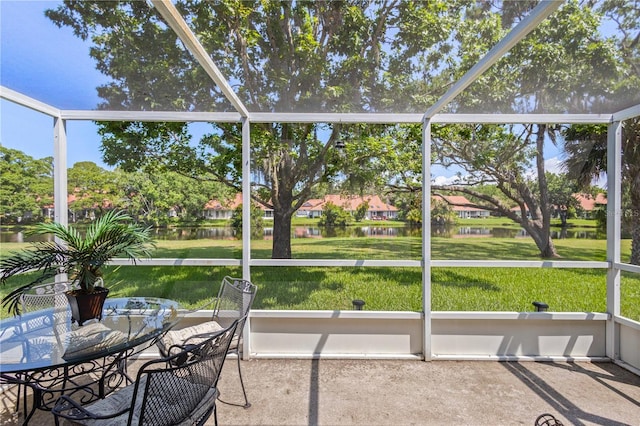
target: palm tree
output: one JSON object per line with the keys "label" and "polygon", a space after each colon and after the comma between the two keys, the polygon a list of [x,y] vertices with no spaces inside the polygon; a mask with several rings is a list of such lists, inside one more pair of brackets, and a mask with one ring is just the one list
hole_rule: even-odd
{"label": "palm tree", "polygon": [[[565,163],[569,176],[576,179],[584,187],[588,186],[594,178],[600,177],[607,169],[607,127],[595,125],[574,125],[564,131],[566,159]],[[623,122],[622,137],[622,180],[625,184],[623,195],[623,205],[628,205],[628,209],[623,209],[622,216],[623,220],[629,224],[632,241],[630,264],[640,265],[640,118],[636,118]]]}
{"label": "palm tree", "polygon": [[40,242],[32,243],[32,248],[17,252],[7,258],[0,260],[0,282],[4,283],[11,277],[28,271],[41,271],[30,282],[15,289],[3,298],[3,304],[10,312],[19,313],[19,296],[33,287],[59,274],[68,274],[72,284],[77,284],[83,292],[88,293],[93,291],[98,278],[102,276],[101,268],[110,260],[123,255],[135,263],[137,258],[150,256],[150,251],[154,246],[149,229],[130,223],[131,217],[124,212],[116,211],[109,211],[89,226],[84,237],[75,228],[57,223],[43,223],[36,226],[28,235],[39,235],[50,234],[58,239],[54,242]]}

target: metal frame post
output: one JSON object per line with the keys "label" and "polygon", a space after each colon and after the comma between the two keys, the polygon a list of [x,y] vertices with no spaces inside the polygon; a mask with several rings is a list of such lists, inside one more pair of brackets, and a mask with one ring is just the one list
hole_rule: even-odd
{"label": "metal frame post", "polygon": [[67,191],[68,187],[67,178],[67,146],[66,121],[58,117],[54,117],[54,160],[53,164],[54,170],[54,221],[63,225],[68,225],[68,202]]}
{"label": "metal frame post", "polygon": [[607,276],[607,311],[610,315],[606,327],[606,356],[614,360],[619,358],[619,338],[615,318],[620,315],[620,271],[617,266],[620,262],[621,218],[621,181],[622,159],[622,126],[620,121],[615,121],[608,125],[607,158],[607,258],[609,265]]}
{"label": "metal frame post", "polygon": [[431,336],[431,225],[431,196],[430,198],[431,186],[430,180],[431,172],[431,119],[428,118],[423,121],[422,144],[422,179],[423,183],[422,196],[422,289],[423,325],[423,355],[425,361],[431,361],[432,357]]}
{"label": "metal frame post", "polygon": [[[244,280],[251,281],[250,267],[251,257],[251,185],[250,179],[251,173],[250,160],[251,156],[250,149],[250,122],[246,117],[242,119],[242,201],[243,205],[242,212],[242,276]],[[247,318],[244,325],[242,351],[239,355],[244,359],[248,359],[250,355],[251,336],[250,329],[250,318]]]}

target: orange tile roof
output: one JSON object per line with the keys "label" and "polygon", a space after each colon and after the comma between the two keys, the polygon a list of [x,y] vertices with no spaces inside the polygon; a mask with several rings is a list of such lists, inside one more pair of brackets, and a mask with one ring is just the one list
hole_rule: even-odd
{"label": "orange tile roof", "polygon": [[220,200],[215,199],[207,202],[204,207],[205,210],[233,210],[242,204],[242,193],[237,193],[233,199],[229,200],[223,204]]}
{"label": "orange tile roof", "polygon": [[449,195],[445,196],[441,195],[436,195],[431,198],[439,198],[453,205],[450,207],[455,211],[485,211],[486,209],[472,207],[462,206],[459,204],[472,204],[466,197],[459,195]]}
{"label": "orange tile roof", "polygon": [[575,194],[573,195],[580,204],[581,208],[586,211],[591,211],[598,205],[607,205],[607,200],[603,193],[598,193],[595,198],[589,194]]}
{"label": "orange tile roof", "polygon": [[360,205],[366,201],[369,205],[369,211],[399,211],[395,206],[383,202],[378,195],[352,196],[343,197],[342,195],[334,194],[328,194],[318,204],[312,205],[316,209],[322,209],[326,204],[330,202],[337,206],[342,207],[348,211],[355,211]]}

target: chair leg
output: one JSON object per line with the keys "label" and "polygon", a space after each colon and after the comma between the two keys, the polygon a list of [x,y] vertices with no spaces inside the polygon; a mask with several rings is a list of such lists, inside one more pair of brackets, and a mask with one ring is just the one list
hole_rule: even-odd
{"label": "chair leg", "polygon": [[20,408],[20,401],[21,399],[22,385],[20,384],[17,385],[16,399],[16,403],[15,412],[18,413]]}
{"label": "chair leg", "polygon": [[241,356],[239,352],[239,351],[236,352],[237,356],[237,362],[240,381],[245,401],[245,402],[244,408],[248,408],[252,405],[248,402],[248,400],[245,388],[242,377],[240,360]]}
{"label": "chair leg", "polygon": [[[21,387],[22,391],[22,402],[24,418],[26,419],[28,413],[27,400],[27,386],[24,384],[20,384],[19,390]],[[33,402],[35,405],[35,400]]]}

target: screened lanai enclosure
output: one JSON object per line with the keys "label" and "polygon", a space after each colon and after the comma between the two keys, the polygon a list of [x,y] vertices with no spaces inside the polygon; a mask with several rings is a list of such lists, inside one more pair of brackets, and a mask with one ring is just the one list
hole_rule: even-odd
{"label": "screened lanai enclosure", "polygon": [[[245,330],[244,357],[296,357],[517,360],[611,360],[637,373],[640,369],[640,57],[640,4],[636,1],[172,1],[146,1],[0,2],[2,21],[2,127],[7,130],[24,110],[39,116],[50,137],[36,142],[44,157],[53,156],[53,220],[68,224],[70,194],[90,183],[70,174],[70,155],[89,151],[118,173],[149,174],[167,208],[179,211],[173,190],[198,193],[201,204],[241,193],[242,233],[237,242],[207,240],[195,249],[159,252],[135,265],[119,260],[121,277],[130,271],[142,296],[146,286],[169,285],[176,294],[205,291],[224,269],[254,282],[260,290]],[[407,236],[372,240],[299,238],[291,224],[313,201],[333,192],[353,197],[371,193],[394,202],[405,222],[417,225]],[[598,244],[576,245],[551,224],[572,208],[566,193],[606,193],[600,220],[602,236]],[[518,228],[508,241],[498,237],[478,246],[469,238],[446,238],[437,226],[455,207],[498,217]],[[2,149],[26,147],[34,124],[23,127],[14,143],[3,131]],[[263,206],[268,236],[257,240],[251,205]],[[90,146],[81,129],[93,125],[99,143]],[[3,219],[21,214],[3,199]],[[185,319],[196,323],[208,315],[200,311]],[[365,300],[364,310],[353,310],[353,299]],[[532,301],[547,303],[548,310],[536,311]],[[204,272],[196,278],[186,278],[194,267]],[[134,183],[119,183],[135,193]],[[166,187],[161,176],[173,176]]]}

